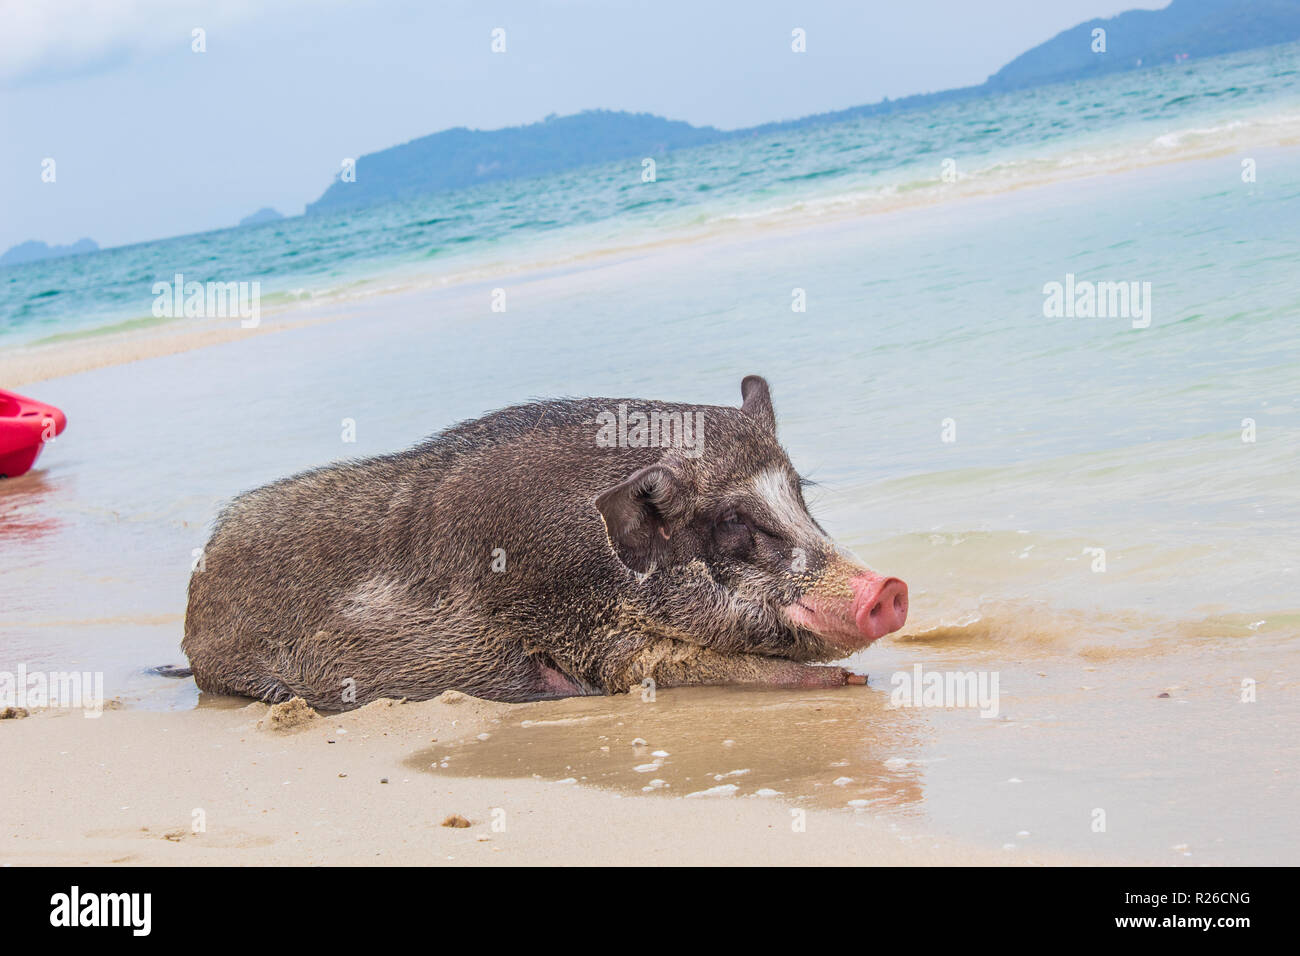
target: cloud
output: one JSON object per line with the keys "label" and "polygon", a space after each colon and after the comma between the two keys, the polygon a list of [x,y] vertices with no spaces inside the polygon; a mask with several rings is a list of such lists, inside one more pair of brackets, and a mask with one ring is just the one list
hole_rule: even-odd
{"label": "cloud", "polygon": [[[107,71],[170,49],[189,49],[192,29],[202,27],[211,34],[262,16],[273,4],[241,0],[226,0],[220,4],[205,0],[0,0],[0,86],[17,86],[40,83]],[[306,0],[282,0],[277,6],[280,10],[307,6]]]}

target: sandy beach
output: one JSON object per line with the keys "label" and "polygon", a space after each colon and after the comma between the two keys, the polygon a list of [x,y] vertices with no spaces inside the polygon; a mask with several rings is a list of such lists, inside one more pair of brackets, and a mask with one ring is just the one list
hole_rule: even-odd
{"label": "sandy beach", "polygon": [[[832,865],[1043,864],[1066,862],[1060,854],[985,850],[867,814],[807,810],[798,821],[781,798],[652,799],[546,779],[493,779],[436,775],[412,762],[432,748],[472,747],[537,712],[537,705],[499,705],[449,693],[439,700],[417,703],[381,701],[356,711],[278,727],[265,705],[203,707],[195,711],[163,713],[110,709],[100,719],[48,712],[0,724],[5,750],[42,754],[24,772],[4,775],[0,796],[8,810],[0,865],[567,865],[763,865],[771,863]],[[637,757],[626,745],[608,761],[630,765]],[[440,825],[453,814],[469,820],[464,829]]]}
{"label": "sandy beach", "polygon": [[[1283,670],[1266,669],[1261,695],[1281,702],[1248,708],[1232,701],[1232,687],[1167,684],[1174,674],[1198,685],[1232,664],[1216,654],[1194,666],[1176,660],[1088,663],[1041,655],[1003,668],[1002,714],[989,721],[966,709],[893,709],[887,679],[873,677],[872,686],[811,693],[721,687],[666,691],[649,703],[635,695],[511,705],[482,701],[452,692],[427,702],[381,701],[341,715],[216,697],[191,710],[143,710],[140,700],[110,701],[98,718],[56,708],[0,721],[0,745],[24,767],[0,781],[7,823],[0,864],[352,864],[363,865],[666,864],[994,865],[1284,863],[1289,857],[1289,804],[1298,781],[1287,730],[1298,692]],[[953,661],[962,633],[948,632],[905,641],[876,659],[882,675],[910,660]],[[1209,787],[1201,783],[1205,766],[1231,769]],[[1106,833],[1091,828],[1098,805],[1110,814]],[[470,821],[468,829],[441,826],[453,814]],[[1184,742],[1161,749],[1152,740]]]}

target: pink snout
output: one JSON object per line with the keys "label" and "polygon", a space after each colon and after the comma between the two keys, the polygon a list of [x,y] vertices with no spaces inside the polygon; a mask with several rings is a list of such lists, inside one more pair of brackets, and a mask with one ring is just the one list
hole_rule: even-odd
{"label": "pink snout", "polygon": [[881,637],[899,629],[905,624],[908,608],[908,588],[899,578],[885,578],[867,570],[862,570],[848,580],[849,595],[837,594],[833,597],[814,592],[805,594],[802,598],[784,609],[792,623],[813,631],[842,649],[852,651],[865,647]]}
{"label": "pink snout", "polygon": [[884,578],[871,572],[866,572],[851,578],[850,585],[853,592],[852,609],[853,619],[860,634],[870,642],[901,628],[905,624],[908,610],[908,590],[906,584],[898,578]]}

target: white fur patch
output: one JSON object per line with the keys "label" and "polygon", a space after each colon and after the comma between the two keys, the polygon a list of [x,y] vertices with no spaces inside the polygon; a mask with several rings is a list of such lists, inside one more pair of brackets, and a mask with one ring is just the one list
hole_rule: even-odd
{"label": "white fur patch", "polygon": [[788,476],[781,470],[769,469],[756,476],[752,483],[753,492],[764,504],[775,520],[797,538],[802,536],[823,537],[796,497],[790,485]]}

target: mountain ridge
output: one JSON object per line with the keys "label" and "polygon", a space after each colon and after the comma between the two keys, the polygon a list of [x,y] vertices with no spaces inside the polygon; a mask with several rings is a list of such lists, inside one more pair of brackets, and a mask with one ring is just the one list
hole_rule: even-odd
{"label": "mountain ridge", "polygon": [[10,265],[88,253],[98,251],[100,247],[92,239],[84,238],[71,244],[62,246],[52,246],[40,240],[27,240],[12,247],[0,256],[0,265]]}

